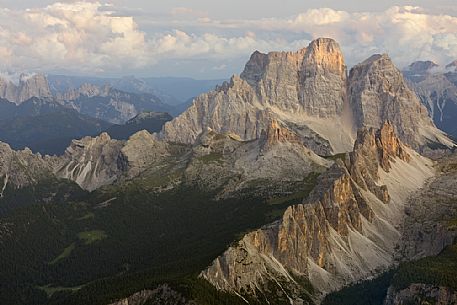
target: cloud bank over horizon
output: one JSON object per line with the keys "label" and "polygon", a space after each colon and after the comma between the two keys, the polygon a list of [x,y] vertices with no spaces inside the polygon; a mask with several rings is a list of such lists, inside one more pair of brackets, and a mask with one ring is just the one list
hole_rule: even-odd
{"label": "cloud bank over horizon", "polygon": [[206,12],[186,7],[176,7],[165,16],[151,14],[145,11],[122,8],[92,1],[88,2],[58,2],[42,8],[24,9],[12,9],[0,8],[0,71],[30,71],[52,73],[111,75],[124,75],[128,74],[190,76],[201,78],[227,77],[234,73],[239,73],[252,51],[295,50],[304,47],[313,39],[319,37],[332,37],[340,43],[349,67],[376,53],[388,53],[400,68],[416,60],[432,60],[442,65],[457,59],[457,17],[429,12],[419,7],[405,6],[395,6],[381,12],[350,12],[328,8],[310,9],[290,17],[276,17],[252,19],[214,19]]}

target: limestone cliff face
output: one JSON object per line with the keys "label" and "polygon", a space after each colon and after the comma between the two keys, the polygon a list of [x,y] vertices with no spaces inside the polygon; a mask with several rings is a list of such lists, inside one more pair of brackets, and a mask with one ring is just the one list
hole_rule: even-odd
{"label": "limestone cliff face", "polygon": [[120,160],[124,160],[126,162],[118,162],[118,164],[124,167],[127,172],[128,177],[135,177],[148,168],[155,162],[169,156],[170,154],[168,146],[165,142],[155,140],[153,136],[147,131],[143,130],[130,137],[121,150]]}
{"label": "limestone cliff face", "polygon": [[123,143],[120,141],[112,140],[106,132],[95,138],[87,137],[80,140],[73,140],[72,144],[67,149],[64,155],[58,159],[55,171],[58,178],[66,178],[74,181],[84,189],[93,190],[101,186],[114,182],[117,178],[120,172],[118,164],[118,160]]}
{"label": "limestone cliff face", "polygon": [[421,103],[413,91],[409,89],[404,79],[402,74],[394,65],[389,57],[385,54],[381,55],[374,55],[365,61],[357,65],[351,69],[349,77],[349,91],[350,101],[353,111],[354,124],[359,128],[363,126],[378,128],[387,120],[391,122],[396,132],[401,140],[415,149],[419,149],[429,142],[437,142],[447,145],[452,146],[452,144],[434,125],[432,121],[429,117],[426,109]]}
{"label": "limestone cliff face", "polygon": [[355,130],[362,127],[380,128],[385,121],[390,121],[401,140],[416,150],[422,151],[428,144],[437,142],[447,147],[453,146],[452,142],[441,132],[435,126],[413,91],[409,89],[403,75],[394,65],[387,55],[375,55],[354,67],[348,78],[344,59],[338,44],[332,39],[321,38],[311,42],[308,47],[294,52],[274,52],[263,54],[257,51],[253,53],[240,76],[233,76],[230,81],[210,92],[197,97],[191,107],[181,115],[165,125],[158,137],[172,142],[195,143],[199,135],[208,128],[220,133],[232,133],[237,135],[243,140],[253,140],[259,138],[271,119],[278,120],[295,133],[305,145],[319,155],[327,155],[350,151],[354,142]]}
{"label": "limestone cliff face", "polygon": [[0,185],[0,197],[2,197],[7,186],[12,186],[15,190],[26,186],[36,184],[41,179],[52,176],[52,168],[48,158],[43,158],[39,155],[35,155],[28,148],[21,151],[13,151],[10,146],[4,143],[0,142],[0,178],[2,182]]}
{"label": "limestone cliff face", "polygon": [[332,39],[321,38],[311,42],[309,46],[296,52],[272,52],[266,55],[256,51],[251,57],[240,77],[245,80],[255,89],[260,100],[265,104],[276,107],[286,111],[294,111],[303,112],[311,116],[322,117],[329,117],[341,114],[346,94],[346,66],[339,45]]}
{"label": "limestone cliff face", "polygon": [[331,39],[317,39],[310,44],[308,48],[302,65],[301,82],[302,86],[300,91],[301,95],[301,99],[306,113],[313,116],[324,117],[331,117],[337,115],[341,115],[346,102],[346,76],[347,72],[343,56],[339,46],[336,42]]}
{"label": "limestone cliff face", "polygon": [[33,97],[40,97],[48,98],[53,97],[47,80],[45,76],[41,74],[29,75],[22,74],[19,79],[19,83],[16,84],[6,79],[0,79],[0,97],[8,100],[17,104],[19,104]]}
{"label": "limestone cliff face", "polygon": [[389,289],[387,298],[384,303],[386,305],[395,305],[418,304],[425,304],[448,305],[457,304],[457,292],[452,289],[448,287],[442,287],[433,285],[421,284],[412,284],[407,288],[399,291],[395,291],[391,288]]}
{"label": "limestone cliff face", "polygon": [[[353,140],[350,126],[344,126],[341,116],[346,99],[346,69],[342,55],[337,43],[330,39],[319,39],[310,43],[309,47],[295,52],[274,52],[267,54],[256,52],[252,55],[241,75],[232,77],[230,81],[210,92],[197,97],[191,107],[181,115],[165,125],[159,137],[169,141],[185,143],[194,143],[202,132],[208,128],[220,133],[230,133],[238,135],[242,140],[252,140],[260,138],[262,132],[266,130],[271,119],[277,119],[297,134],[304,144],[318,154],[329,154],[349,150]],[[327,125],[331,122],[339,128],[329,130]]]}
{"label": "limestone cliff face", "polygon": [[[272,283],[276,283],[290,294],[290,299],[299,300],[298,296],[303,289],[297,282],[299,278],[306,277],[320,293],[326,293],[375,274],[391,266],[394,262],[395,245],[400,239],[399,227],[402,219],[403,200],[413,191],[421,187],[425,179],[434,174],[428,161],[403,145],[393,132],[393,126],[387,123],[378,131],[365,129],[360,132],[352,153],[346,157],[346,165],[340,160],[319,179],[318,186],[304,203],[289,207],[279,221],[248,234],[236,245],[231,247],[221,256],[214,261],[201,275],[219,289],[240,293],[244,292],[255,294],[270,289]],[[415,182],[399,186],[399,179],[404,179],[410,175],[415,177]],[[396,194],[391,196],[389,192]]]}

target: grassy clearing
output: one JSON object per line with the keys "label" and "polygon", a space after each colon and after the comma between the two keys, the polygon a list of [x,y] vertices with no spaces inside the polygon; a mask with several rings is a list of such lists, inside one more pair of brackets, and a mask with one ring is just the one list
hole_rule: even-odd
{"label": "grassy clearing", "polygon": [[60,292],[74,292],[80,289],[81,289],[82,286],[74,287],[53,287],[49,284],[45,286],[41,286],[37,287],[39,289],[45,292],[46,293],[48,298],[51,298],[55,293]]}
{"label": "grassy clearing", "polygon": [[457,230],[457,219],[452,219],[454,220],[449,220],[448,223],[448,227],[449,229],[453,229]]}
{"label": "grassy clearing", "polygon": [[308,197],[309,191],[305,190],[303,190],[303,191],[291,194],[292,195],[287,196],[277,197],[268,199],[267,202],[270,205],[280,205],[286,203],[295,201],[296,205],[302,202],[304,198]]}
{"label": "grassy clearing", "polygon": [[223,158],[222,154],[218,153],[210,153],[210,154],[203,156],[199,157],[198,160],[206,164],[211,163],[212,163],[216,162],[221,163]]}
{"label": "grassy clearing", "polygon": [[81,221],[83,220],[87,220],[94,219],[95,218],[95,214],[92,212],[90,212],[85,215],[77,219],[77,220]]}
{"label": "grassy clearing", "polygon": [[340,159],[344,162],[346,159],[346,153],[342,153],[338,154],[330,156],[325,156],[322,158],[328,159],[326,160],[331,160],[335,161],[339,159]]}
{"label": "grassy clearing", "polygon": [[82,241],[83,241],[85,245],[88,245],[93,243],[104,239],[108,237],[107,236],[105,232],[100,230],[95,230],[91,231],[86,231],[78,233],[78,238]]}
{"label": "grassy clearing", "polygon": [[64,259],[70,255],[75,248],[75,243],[72,243],[72,244],[65,248],[62,253],[49,263],[51,265],[53,265]]}

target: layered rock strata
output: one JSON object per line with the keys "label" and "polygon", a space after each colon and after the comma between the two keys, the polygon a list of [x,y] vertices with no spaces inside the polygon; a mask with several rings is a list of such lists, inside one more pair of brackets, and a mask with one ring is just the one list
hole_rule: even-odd
{"label": "layered rock strata", "polygon": [[[433,176],[432,163],[402,144],[393,132],[394,127],[387,123],[378,131],[365,129],[360,132],[352,153],[347,156],[345,163],[339,161],[319,179],[318,186],[304,203],[292,206],[286,210],[281,220],[244,236],[242,240],[219,257],[200,275],[219,289],[232,292],[254,294],[265,293],[269,284],[276,283],[290,293],[290,299],[298,299],[297,292],[301,289],[297,279],[304,277],[321,293],[333,291],[345,285],[377,274],[393,265],[394,261],[395,246],[400,239],[399,227],[404,214],[402,211],[408,195],[422,186],[426,178]],[[411,178],[410,182],[399,186],[400,181]]]}

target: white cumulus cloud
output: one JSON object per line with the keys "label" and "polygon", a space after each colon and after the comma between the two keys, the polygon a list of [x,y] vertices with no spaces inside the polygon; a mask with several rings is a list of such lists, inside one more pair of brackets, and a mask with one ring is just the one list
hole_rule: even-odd
{"label": "white cumulus cloud", "polygon": [[[167,74],[179,74],[179,67],[187,67],[183,74],[190,74],[194,71],[204,71],[212,76],[240,71],[243,63],[252,51],[293,50],[306,46],[310,39],[321,37],[331,37],[337,40],[343,48],[347,61],[351,65],[363,60],[374,53],[389,53],[399,66],[404,66],[417,59],[431,59],[443,64],[457,58],[457,16],[431,14],[416,6],[395,7],[379,12],[349,12],[327,8],[311,9],[288,18],[267,18],[247,20],[237,20],[213,19],[204,12],[184,7],[174,8],[168,16],[150,16],[146,13],[128,15],[124,9],[122,13],[113,6],[94,1],[70,2],[58,2],[43,8],[20,10],[0,9],[0,71],[67,71],[77,73],[122,74],[149,71]],[[166,70],[172,67],[176,70]]]}

